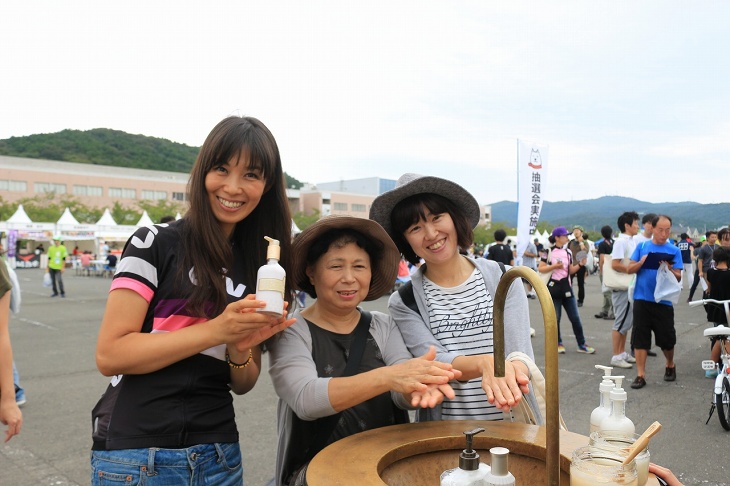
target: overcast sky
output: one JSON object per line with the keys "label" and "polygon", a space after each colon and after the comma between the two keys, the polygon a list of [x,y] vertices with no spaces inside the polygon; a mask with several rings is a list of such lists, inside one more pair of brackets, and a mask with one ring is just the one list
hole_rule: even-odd
{"label": "overcast sky", "polygon": [[285,171],[301,181],[313,183],[376,176],[394,179],[408,171],[448,178],[468,188],[482,204],[517,199],[516,139],[549,145],[549,180],[544,195],[549,202],[619,195],[654,202],[691,200],[706,203],[727,201],[730,160],[730,2],[626,1],[523,2],[287,1],[5,1],[0,5],[0,139],[70,129],[110,128],[200,146],[213,126],[228,114],[257,116],[270,128],[279,143]]}

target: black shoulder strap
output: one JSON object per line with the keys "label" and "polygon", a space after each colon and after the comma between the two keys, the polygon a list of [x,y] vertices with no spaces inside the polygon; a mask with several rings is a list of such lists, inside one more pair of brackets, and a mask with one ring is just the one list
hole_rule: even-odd
{"label": "black shoulder strap", "polygon": [[417,306],[415,299],[413,288],[412,281],[409,281],[399,287],[398,292],[404,304],[410,309],[417,313],[419,312]]}
{"label": "black shoulder strap", "polygon": [[[413,288],[412,281],[408,281],[400,287],[399,286],[398,292],[404,304],[410,309],[417,313],[419,313],[417,305],[415,299]],[[507,271],[503,262],[495,261],[499,266],[503,275]]]}

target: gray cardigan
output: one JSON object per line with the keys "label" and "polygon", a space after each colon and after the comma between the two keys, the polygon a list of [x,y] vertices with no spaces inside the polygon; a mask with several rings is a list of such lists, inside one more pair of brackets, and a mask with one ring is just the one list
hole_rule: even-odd
{"label": "gray cardigan", "polygon": [[[436,346],[436,361],[451,363],[459,354],[447,350],[431,333],[425,296],[423,289],[423,267],[411,276],[414,294],[419,313],[415,312],[406,306],[398,292],[394,292],[390,297],[388,306],[390,315],[394,319],[412,356],[420,356],[427,352],[431,345]],[[535,360],[530,339],[530,326],[528,300],[521,279],[516,279],[511,285],[506,299],[504,316],[505,342],[505,356],[517,350]],[[493,297],[496,295],[496,289],[503,272],[496,262],[480,258],[468,260],[479,269],[484,279],[486,287]],[[418,411],[418,421],[441,420],[441,405],[431,409],[422,409]],[[524,397],[542,424],[543,419],[530,384],[530,393]]]}
{"label": "gray cardigan", "polygon": [[[328,385],[331,378],[319,377],[312,356],[312,340],[308,325],[298,311],[294,315],[298,320],[277,338],[271,339],[269,372],[276,392],[279,397],[277,412],[277,429],[278,440],[276,464],[276,484],[280,486],[283,480],[281,476],[284,465],[285,453],[291,437],[292,419],[294,412],[301,420],[313,420],[336,413],[329,400]],[[371,312],[372,316],[370,332],[380,350],[386,366],[396,364],[412,358],[393,320],[386,314],[379,312]],[[395,404],[402,409],[412,408],[401,393],[391,392],[391,396]]]}

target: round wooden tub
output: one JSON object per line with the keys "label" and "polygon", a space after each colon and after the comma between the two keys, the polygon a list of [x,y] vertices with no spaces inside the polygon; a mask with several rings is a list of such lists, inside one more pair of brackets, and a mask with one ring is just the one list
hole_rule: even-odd
{"label": "round wooden tub", "polygon": [[[458,466],[460,452],[466,447],[464,432],[481,426],[486,431],[474,436],[474,448],[479,452],[481,461],[488,464],[490,460],[489,448],[499,446],[510,449],[509,469],[515,477],[517,485],[546,485],[545,464],[545,427],[513,423],[469,420],[465,421],[439,421],[399,425],[372,430],[345,438],[325,448],[311,461],[307,474],[307,481],[310,486],[338,485],[349,486],[389,485],[394,486],[439,486],[441,472]],[[573,450],[588,443],[588,437],[560,430],[560,455],[561,485],[568,486],[571,455]],[[658,485],[657,480],[651,474],[647,485]]]}

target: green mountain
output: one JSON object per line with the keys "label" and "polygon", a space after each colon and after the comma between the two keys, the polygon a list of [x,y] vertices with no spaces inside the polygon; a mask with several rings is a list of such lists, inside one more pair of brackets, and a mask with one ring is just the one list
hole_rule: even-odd
{"label": "green mountain", "polygon": [[[0,140],[0,155],[12,156],[101,165],[186,173],[190,172],[200,148],[170,141],[166,139],[131,134],[121,131],[103,128],[84,131],[67,129],[56,133],[31,135]],[[303,184],[285,173],[287,187],[300,188]]]}
{"label": "green mountain", "polygon": [[[662,203],[650,203],[631,198],[615,196],[607,196],[596,199],[564,202],[544,202],[540,220],[555,225],[568,225],[581,224],[588,232],[599,232],[602,226],[610,225],[616,230],[618,216],[625,211],[635,211],[641,216],[647,213],[665,214],[671,216],[674,229],[697,228],[700,232],[725,226],[730,222],[730,203],[710,204],[702,204],[694,202]],[[493,222],[504,222],[513,227],[517,224],[518,203],[510,201],[501,201],[491,205]]]}
{"label": "green mountain", "polygon": [[0,154],[4,155],[111,166],[157,170],[188,173],[192,167],[199,149],[164,139],[130,134],[120,131],[102,128],[98,128],[86,131],[68,130],[50,134],[39,134],[22,137],[13,137],[0,141]]}

